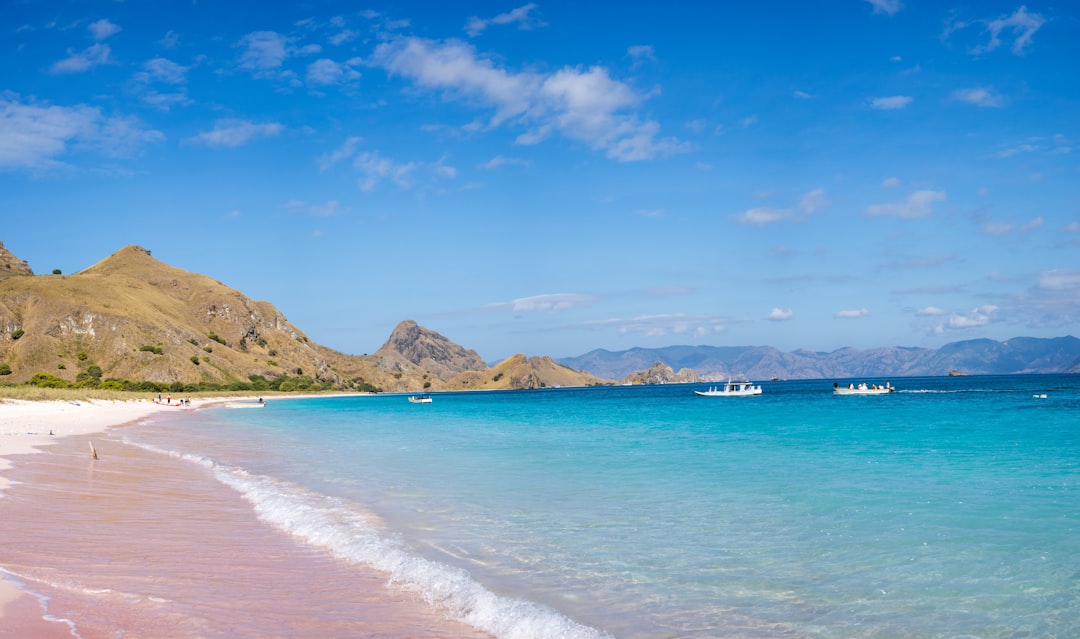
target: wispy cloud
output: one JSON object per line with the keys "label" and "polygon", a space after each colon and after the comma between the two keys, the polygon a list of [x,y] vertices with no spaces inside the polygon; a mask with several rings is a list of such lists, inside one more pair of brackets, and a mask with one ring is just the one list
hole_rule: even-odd
{"label": "wispy cloud", "polygon": [[695,316],[676,313],[670,314],[642,315],[631,318],[614,318],[584,322],[580,326],[584,328],[601,329],[614,329],[616,333],[621,335],[638,334],[651,338],[659,338],[674,335],[689,336],[700,338],[726,331],[729,318],[714,316]]}
{"label": "wispy cloud", "polygon": [[891,16],[896,14],[903,7],[901,0],[865,0],[873,6],[873,13],[883,13]]}
{"label": "wispy cloud", "polygon": [[[135,73],[130,84],[132,91],[139,96],[142,101],[166,112],[173,106],[191,103],[184,86],[187,81],[186,75],[188,68],[161,57],[149,60],[144,64],[142,70]],[[159,89],[160,85],[164,85],[169,88],[163,91]]]}
{"label": "wispy cloud", "polygon": [[785,321],[790,320],[793,316],[793,311],[790,309],[782,309],[778,307],[774,307],[766,317],[767,320],[774,321]]}
{"label": "wispy cloud", "polygon": [[185,143],[202,144],[213,147],[240,147],[257,138],[278,136],[285,128],[278,122],[257,123],[245,120],[233,119],[223,119],[215,122],[214,128],[183,140]]}
{"label": "wispy cloud", "polygon": [[635,66],[647,61],[656,61],[654,47],[650,45],[636,45],[628,47],[627,52],[628,54],[634,61]]}
{"label": "wispy cloud", "polygon": [[946,195],[944,191],[921,190],[912,193],[905,202],[870,205],[863,213],[869,216],[891,216],[903,218],[919,218],[928,216],[932,211],[932,206],[935,202],[946,201]]}
{"label": "wispy cloud", "polygon": [[58,106],[30,101],[24,102],[16,94],[0,94],[0,169],[20,169],[43,170],[65,166],[59,158],[73,151],[88,151],[108,157],[133,157],[147,144],[164,140],[164,135],[159,131],[147,127],[135,117],[105,116],[100,108],[84,105]]}
{"label": "wispy cloud", "polygon": [[422,88],[444,91],[447,99],[458,100],[494,110],[488,126],[494,128],[508,123],[526,128],[515,141],[519,144],[535,144],[556,133],[586,144],[618,161],[636,161],[688,150],[688,145],[674,138],[659,138],[659,124],[650,120],[642,120],[634,110],[647,98],[628,85],[612,78],[607,69],[597,66],[588,68],[566,67],[547,74],[532,71],[514,72],[501,67],[491,59],[480,57],[470,44],[454,41],[442,42],[412,37],[395,39],[377,46],[369,61],[391,73],[410,79]]}
{"label": "wispy cloud", "polygon": [[988,41],[971,47],[970,52],[974,55],[981,55],[995,51],[1007,40],[1011,40],[1010,50],[1015,55],[1024,55],[1033,45],[1034,35],[1048,21],[1042,15],[1028,11],[1026,5],[1022,5],[1011,14],[1003,15],[993,19],[961,20],[949,18],[940,38],[945,42],[956,33],[965,31],[972,27],[981,25],[988,36]]}
{"label": "wispy cloud", "polygon": [[530,3],[488,19],[473,16],[468,19],[465,26],[466,33],[471,37],[477,37],[491,25],[498,25],[517,24],[519,29],[526,30],[545,26],[545,23],[534,14],[538,7],[535,3]]}
{"label": "wispy cloud", "polygon": [[234,46],[242,50],[237,65],[242,70],[250,72],[256,78],[269,79],[283,82],[291,86],[298,86],[300,81],[295,72],[284,67],[285,61],[292,57],[314,55],[321,52],[321,46],[312,44],[295,47],[293,38],[273,31],[258,31],[244,35]]}
{"label": "wispy cloud", "polygon": [[341,147],[319,157],[318,164],[321,171],[325,171],[334,165],[343,160],[353,157],[363,139],[360,136],[348,137]]}
{"label": "wispy cloud", "polygon": [[481,310],[486,311],[507,311],[515,313],[537,313],[554,314],[563,311],[590,305],[598,299],[594,295],[565,293],[557,294],[544,294],[520,298],[507,302],[496,302],[484,306]]}
{"label": "wispy cloud", "polygon": [[756,207],[745,211],[737,215],[737,219],[742,223],[761,226],[787,220],[801,220],[809,216],[827,204],[824,189],[819,188],[808,192],[800,196],[796,207],[790,208]]}
{"label": "wispy cloud", "polygon": [[860,309],[846,310],[840,310],[834,314],[834,318],[843,319],[850,319],[866,317],[870,315],[870,311],[865,308],[858,308]]}
{"label": "wispy cloud", "polygon": [[287,202],[284,206],[285,209],[292,212],[312,217],[332,217],[345,214],[347,212],[340,204],[337,200],[330,200],[321,204],[314,204],[296,200]]}
{"label": "wispy cloud", "polygon": [[1014,55],[1023,55],[1032,45],[1034,35],[1046,21],[1040,14],[1028,12],[1026,6],[1021,6],[1009,16],[1001,16],[988,22],[986,29],[990,36],[990,40],[985,45],[975,48],[972,52],[979,54],[995,50],[1002,44],[1001,36],[1003,32],[1010,34],[1013,39],[1010,49]]}
{"label": "wispy cloud", "polygon": [[907,107],[914,99],[909,96],[892,96],[888,97],[878,97],[870,99],[870,106],[875,109],[882,110],[898,110]]}
{"label": "wispy cloud", "polygon": [[362,174],[359,184],[360,191],[369,192],[373,191],[382,180],[389,179],[402,188],[409,188],[412,184],[408,178],[416,169],[418,164],[414,162],[399,163],[389,158],[384,157],[376,151],[358,153],[352,165]]}
{"label": "wispy cloud", "polygon": [[989,220],[984,220],[980,226],[982,233],[993,236],[1003,236],[1018,233],[1024,233],[1034,231],[1040,229],[1044,224],[1044,220],[1040,215],[1024,224],[1020,225],[1008,222],[1000,222]]}
{"label": "wispy cloud", "polygon": [[972,104],[981,107],[1000,107],[1004,105],[1004,100],[1001,95],[996,93],[990,89],[981,87],[960,89],[953,92],[951,96],[952,100]]}
{"label": "wispy cloud", "polygon": [[352,67],[361,63],[359,59],[351,60],[343,64],[327,58],[321,58],[309,64],[306,71],[306,83],[310,86],[321,86],[338,85],[356,80],[361,77],[361,73]]}
{"label": "wispy cloud", "polygon": [[941,316],[946,314],[946,311],[937,307],[932,306],[928,306],[918,310],[915,313],[916,316]]}
{"label": "wispy cloud", "polygon": [[51,67],[52,73],[79,73],[110,62],[111,49],[107,44],[96,43],[81,51],[68,50],[68,57],[54,63]]}
{"label": "wispy cloud", "polygon": [[529,166],[529,162],[523,159],[499,155],[479,166],[486,170],[495,170],[504,166],[520,166],[525,167]]}
{"label": "wispy cloud", "polygon": [[100,19],[87,26],[94,39],[100,41],[108,38],[123,30],[122,28],[106,19]]}

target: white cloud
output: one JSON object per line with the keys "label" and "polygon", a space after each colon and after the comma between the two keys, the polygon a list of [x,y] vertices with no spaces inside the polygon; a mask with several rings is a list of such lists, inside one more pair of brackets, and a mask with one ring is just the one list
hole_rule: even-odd
{"label": "white cloud", "polygon": [[800,99],[811,99],[813,96],[805,91],[799,90],[793,90],[793,97]]}
{"label": "white cloud", "polygon": [[944,323],[939,324],[935,332],[942,334],[951,330],[964,330],[981,327],[988,324],[993,320],[993,316],[998,310],[997,305],[984,305],[974,309],[968,313],[952,313]]}
{"label": "white cloud", "polygon": [[629,56],[634,59],[636,63],[644,61],[656,61],[654,47],[650,45],[637,45],[635,46],[630,46],[627,51]]}
{"label": "white cloud", "polygon": [[659,338],[671,335],[682,335],[700,338],[725,331],[727,319],[722,317],[702,316],[689,316],[681,313],[671,314],[643,315],[632,318],[615,318],[585,322],[580,325],[586,328],[614,328],[618,334],[624,335],[637,333],[649,338]]}
{"label": "white cloud", "polygon": [[933,306],[929,306],[924,308],[920,309],[915,312],[915,315],[920,316],[940,316],[946,313],[944,310]]}
{"label": "white cloud", "polygon": [[488,170],[494,170],[503,166],[529,166],[529,162],[520,158],[506,157],[499,155],[481,165],[481,168]]}
{"label": "white cloud", "polygon": [[206,131],[185,139],[185,143],[203,144],[214,147],[239,147],[259,137],[271,137],[279,135],[283,129],[282,125],[276,122],[256,123],[244,120],[232,119],[223,119],[215,122],[214,128],[210,131]]}
{"label": "white cloud", "polygon": [[321,171],[325,171],[335,164],[354,155],[358,146],[364,138],[357,136],[347,138],[341,147],[329,153],[322,155],[318,160],[319,167]]}
{"label": "white cloud", "polygon": [[187,82],[186,74],[188,68],[161,57],[148,60],[143,66],[149,77],[154,80],[169,84],[182,84]]}
{"label": "white cloud", "polygon": [[491,25],[518,24],[518,28],[522,30],[529,30],[533,28],[546,26],[541,20],[532,14],[537,8],[536,3],[530,3],[488,19],[484,19],[474,16],[468,19],[465,26],[466,33],[471,37],[475,37],[479,35]]}
{"label": "white cloud", "polygon": [[895,110],[902,109],[909,105],[914,99],[909,96],[892,96],[886,97],[871,98],[870,102],[871,108],[882,110]]}
{"label": "white cloud", "polygon": [[538,312],[552,314],[571,309],[587,306],[597,300],[595,296],[584,294],[577,294],[562,293],[558,294],[544,294],[514,299],[509,302],[497,302],[486,305],[482,310],[487,311],[504,311],[518,313]]}
{"label": "white cloud", "polygon": [[901,182],[898,178],[894,177],[889,177],[882,181],[882,186],[889,188],[894,188],[900,186]]}
{"label": "white cloud", "polygon": [[147,128],[134,117],[104,116],[100,108],[83,105],[67,107],[34,102],[23,103],[16,94],[0,93],[0,169],[25,169],[40,170],[64,166],[58,158],[74,150],[85,150],[111,157],[134,157],[143,145],[165,139],[161,132]]}
{"label": "white cloud", "polygon": [[122,31],[122,28],[106,19],[100,19],[87,26],[95,40],[104,40]]}
{"label": "white cloud", "polygon": [[765,318],[771,321],[783,321],[790,320],[793,316],[793,311],[790,309],[782,309],[775,306]]}
{"label": "white cloud", "polygon": [[946,200],[946,195],[944,191],[919,190],[911,194],[905,202],[871,205],[865,210],[864,214],[870,216],[893,216],[903,218],[918,218],[930,215],[933,203]]}
{"label": "white cloud", "polygon": [[865,0],[874,7],[874,13],[883,13],[891,16],[896,14],[903,7],[901,0]]}
{"label": "white cloud", "polygon": [[247,34],[240,39],[236,46],[244,48],[239,63],[241,68],[258,73],[280,68],[288,55],[288,39],[279,33],[267,31],[260,31]]}
{"label": "white cloud", "polygon": [[959,89],[953,92],[951,97],[955,101],[963,102],[975,105],[981,107],[1000,107],[1004,105],[1004,99],[998,94],[989,89],[980,87],[965,89]]}
{"label": "white cloud", "polygon": [[[143,63],[143,70],[134,74],[130,85],[134,93],[138,94],[142,101],[163,111],[167,111],[174,105],[190,104],[191,100],[187,96],[186,89],[182,87],[187,81],[186,75],[188,68],[164,58],[155,58]],[[163,92],[151,87],[156,83],[169,85],[170,90]]]}
{"label": "white cloud", "polygon": [[322,58],[308,65],[306,77],[308,85],[336,85],[361,78],[360,73],[347,64],[342,64],[326,58]]}
{"label": "white cloud", "polygon": [[847,310],[840,310],[834,314],[834,318],[845,319],[860,318],[868,316],[871,312],[865,308],[859,308],[861,309]]}
{"label": "white cloud", "polygon": [[990,39],[988,43],[973,49],[973,53],[978,54],[993,51],[1002,44],[1001,38],[1002,32],[1011,32],[1014,39],[1010,49],[1014,55],[1023,55],[1032,44],[1034,35],[1047,20],[1040,15],[1028,12],[1026,6],[1021,6],[1009,17],[1001,16],[988,22],[986,29],[990,35]]}
{"label": "white cloud", "polygon": [[1040,215],[1025,224],[1018,226],[1012,223],[1006,222],[995,222],[989,220],[982,222],[981,229],[985,234],[995,236],[1002,236],[1017,233],[1022,233],[1034,231],[1040,229],[1044,224],[1044,220]]}
{"label": "white cloud", "polygon": [[1043,290],[1058,291],[1063,291],[1080,290],[1080,271],[1076,270],[1051,270],[1039,273],[1038,284],[1038,288]]}
{"label": "white cloud", "polygon": [[492,128],[509,123],[527,128],[517,139],[517,144],[537,144],[556,131],[570,139],[584,143],[618,161],[635,161],[687,150],[689,146],[673,138],[658,139],[659,126],[653,121],[643,120],[633,111],[645,98],[626,84],[613,79],[604,67],[565,67],[549,74],[528,71],[517,73],[499,67],[493,61],[479,57],[469,44],[453,41],[439,42],[417,38],[399,38],[377,46],[370,60],[391,73],[409,78],[422,88],[445,91],[447,98],[465,101],[494,111],[488,126]]}
{"label": "white cloud", "polygon": [[51,71],[55,73],[74,73],[83,72],[100,65],[110,63],[111,49],[107,44],[95,43],[83,51],[77,52],[71,49],[68,50],[69,57],[52,64]]}
{"label": "white cloud", "polygon": [[795,220],[803,219],[813,214],[827,203],[824,189],[819,188],[808,192],[800,196],[796,208],[757,207],[744,211],[736,216],[741,223],[761,226],[790,219]]}
{"label": "white cloud", "polygon": [[380,181],[389,178],[400,187],[408,189],[411,185],[409,178],[418,166],[415,162],[398,163],[388,158],[382,157],[377,151],[358,153],[352,165],[363,174],[359,184],[360,189],[365,192],[372,192]]}

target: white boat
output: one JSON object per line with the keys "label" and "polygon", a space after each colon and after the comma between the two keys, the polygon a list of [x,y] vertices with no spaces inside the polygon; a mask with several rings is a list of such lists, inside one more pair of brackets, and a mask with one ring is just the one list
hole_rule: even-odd
{"label": "white boat", "polygon": [[834,395],[884,395],[895,391],[895,388],[887,380],[884,385],[876,384],[868,384],[864,382],[857,385],[852,383],[845,387],[834,382]]}
{"label": "white boat", "polygon": [[425,393],[408,396],[408,402],[416,404],[427,404],[432,403],[432,397],[426,393]]}
{"label": "white boat", "polygon": [[724,384],[722,388],[711,387],[706,391],[693,391],[700,396],[716,397],[733,396],[750,396],[762,394],[762,387],[749,381],[729,381]]}

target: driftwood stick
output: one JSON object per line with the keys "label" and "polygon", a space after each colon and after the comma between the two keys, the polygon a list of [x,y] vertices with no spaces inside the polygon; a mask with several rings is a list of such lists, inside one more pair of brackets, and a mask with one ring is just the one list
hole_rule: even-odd
{"label": "driftwood stick", "polygon": [[89,444],[93,459],[96,460],[98,459],[98,455],[92,441]]}

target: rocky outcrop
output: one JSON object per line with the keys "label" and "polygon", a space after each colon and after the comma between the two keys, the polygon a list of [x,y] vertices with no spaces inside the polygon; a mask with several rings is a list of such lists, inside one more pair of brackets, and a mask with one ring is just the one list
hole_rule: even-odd
{"label": "rocky outcrop", "polygon": [[0,242],[0,280],[19,275],[33,275],[32,270],[26,262],[17,258],[5,248],[2,242]]}
{"label": "rocky outcrop", "polygon": [[692,383],[701,381],[697,373],[692,369],[684,368],[676,372],[669,366],[658,360],[652,367],[647,370],[631,374],[625,378],[624,383],[633,384],[659,384],[682,383]]}
{"label": "rocky outcrop", "polygon": [[482,371],[488,368],[476,351],[463,348],[435,331],[420,326],[413,320],[404,320],[394,329],[388,341],[373,354],[376,364],[380,369],[393,373],[405,373],[421,371],[442,380],[446,380],[466,371]]}

